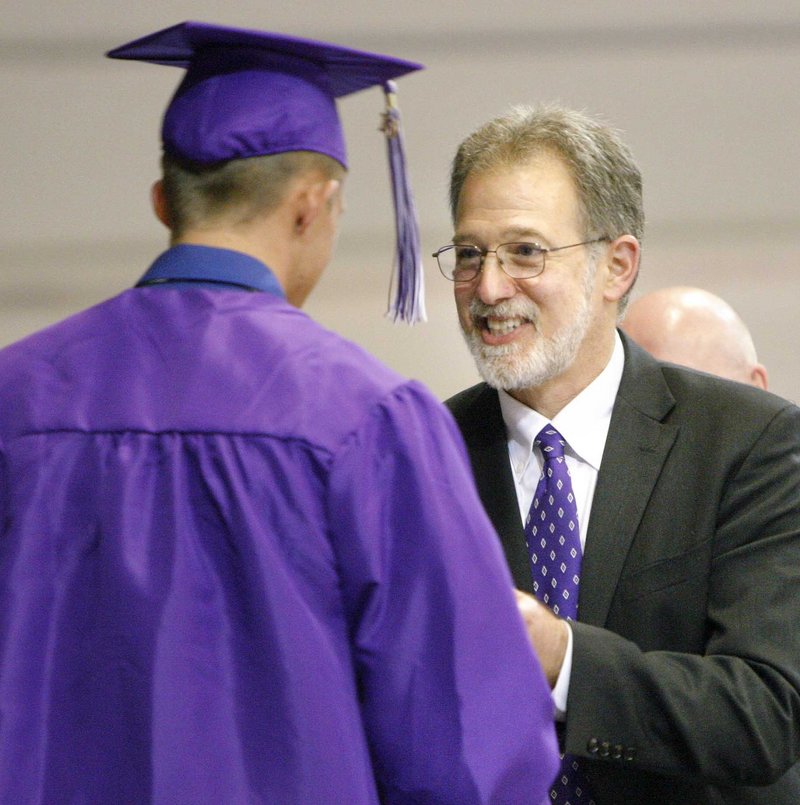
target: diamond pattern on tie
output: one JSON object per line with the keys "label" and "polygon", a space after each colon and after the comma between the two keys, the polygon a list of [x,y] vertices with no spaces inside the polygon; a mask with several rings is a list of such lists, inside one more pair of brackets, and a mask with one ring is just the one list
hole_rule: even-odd
{"label": "diamond pattern on tie", "polygon": [[[544,461],[543,472],[538,484],[525,525],[525,535],[530,557],[534,594],[560,617],[572,620],[577,618],[580,575],[582,557],[579,534],[577,510],[571,480],[564,453],[565,441],[552,425],[546,425],[534,439],[534,446],[540,448]],[[550,801],[556,805],[590,805],[594,803],[578,761],[573,755],[563,755],[559,774],[550,792]]]}
{"label": "diamond pattern on tie", "polygon": [[595,801],[589,791],[577,760],[571,756],[563,757],[560,771],[554,782],[550,792],[550,802],[560,805],[595,805]]}
{"label": "diamond pattern on tie", "polygon": [[578,592],[581,558],[577,511],[571,481],[564,454],[564,440],[552,425],[547,425],[537,436],[534,443],[541,451],[544,458],[544,467],[526,523],[525,534],[531,559],[535,595],[562,617],[573,619],[577,618]]}

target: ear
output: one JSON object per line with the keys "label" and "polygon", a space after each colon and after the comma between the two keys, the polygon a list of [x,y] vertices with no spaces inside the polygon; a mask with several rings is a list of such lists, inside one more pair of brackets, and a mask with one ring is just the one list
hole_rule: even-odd
{"label": "ear", "polygon": [[640,254],[640,245],[637,239],[631,235],[622,235],[609,244],[606,260],[607,275],[605,281],[604,300],[617,303],[632,286],[638,273]]}
{"label": "ear", "polygon": [[305,234],[322,212],[329,208],[341,185],[340,180],[332,179],[325,181],[312,181],[299,188],[295,198],[294,213],[294,230],[297,235],[301,236]]}
{"label": "ear", "polygon": [[151,186],[151,203],[156,216],[161,223],[170,230],[171,228],[171,223],[165,198],[163,186],[163,180],[158,180]]}
{"label": "ear", "polygon": [[755,364],[750,372],[750,381],[751,385],[767,390],[768,388],[768,377],[766,368],[761,364]]}

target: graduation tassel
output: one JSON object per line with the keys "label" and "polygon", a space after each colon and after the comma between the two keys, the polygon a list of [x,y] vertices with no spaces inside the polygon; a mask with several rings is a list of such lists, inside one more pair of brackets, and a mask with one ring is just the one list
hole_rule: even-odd
{"label": "graduation tassel", "polygon": [[395,81],[388,81],[384,86],[387,106],[383,116],[382,131],[386,134],[396,223],[396,246],[389,303],[387,314],[394,321],[402,320],[411,324],[426,320],[424,296],[424,279],[418,219],[407,172],[400,116],[396,95],[397,91]]}

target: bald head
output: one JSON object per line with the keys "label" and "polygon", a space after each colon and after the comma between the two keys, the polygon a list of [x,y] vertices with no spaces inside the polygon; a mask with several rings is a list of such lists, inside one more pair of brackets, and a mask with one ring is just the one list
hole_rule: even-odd
{"label": "bald head", "polygon": [[621,326],[626,333],[657,358],[767,389],[767,372],[757,361],[756,351],[749,331],[734,310],[722,299],[704,290],[688,287],[675,287],[658,290],[643,296],[630,305]]}

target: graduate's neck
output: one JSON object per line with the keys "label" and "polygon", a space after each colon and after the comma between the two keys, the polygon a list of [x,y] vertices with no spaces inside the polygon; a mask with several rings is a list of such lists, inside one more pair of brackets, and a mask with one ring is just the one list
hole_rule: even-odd
{"label": "graduate's neck", "polygon": [[177,237],[171,238],[171,245],[199,245],[236,251],[252,257],[265,264],[275,275],[282,287],[286,289],[286,277],[290,260],[281,237],[271,236],[264,226],[259,229],[245,227],[239,228],[191,228]]}

